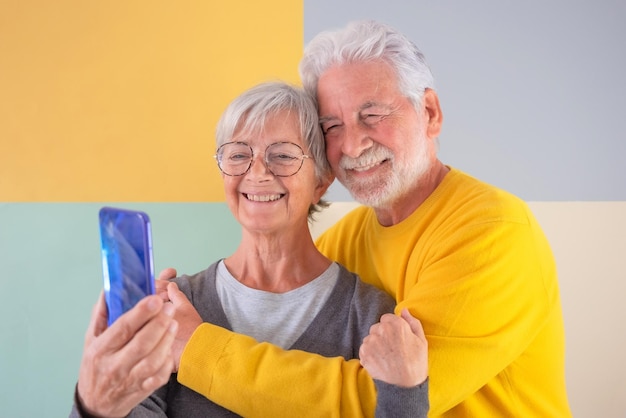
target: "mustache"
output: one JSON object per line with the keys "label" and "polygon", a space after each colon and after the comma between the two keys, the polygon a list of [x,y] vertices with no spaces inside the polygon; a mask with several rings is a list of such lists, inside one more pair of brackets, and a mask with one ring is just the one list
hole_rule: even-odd
{"label": "mustache", "polygon": [[371,166],[386,160],[393,160],[393,154],[390,149],[387,148],[378,144],[363,151],[358,157],[354,158],[344,155],[340,158],[339,165],[340,169],[348,170]]}

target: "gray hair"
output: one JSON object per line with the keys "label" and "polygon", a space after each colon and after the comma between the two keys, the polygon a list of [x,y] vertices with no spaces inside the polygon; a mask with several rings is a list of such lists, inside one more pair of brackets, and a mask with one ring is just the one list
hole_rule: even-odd
{"label": "gray hair", "polygon": [[[216,133],[216,148],[232,140],[235,134],[241,132],[254,133],[262,132],[269,118],[282,111],[293,112],[297,115],[300,131],[300,135],[305,145],[305,152],[311,156],[315,166],[315,174],[318,181],[327,181],[332,172],[326,156],[324,138],[321,130],[316,106],[312,97],[301,88],[284,82],[276,81],[261,83],[245,91],[233,100],[226,108],[217,124]],[[309,208],[309,217],[311,218],[313,214],[328,206],[327,202],[320,200],[319,204],[313,205]]]}
{"label": "gray hair", "polygon": [[429,88],[434,89],[434,80],[430,69],[422,53],[412,41],[394,29],[382,23],[367,20],[349,23],[345,28],[333,31],[326,31],[319,34],[306,46],[299,68],[300,74],[305,90],[315,98],[317,91],[317,86],[320,76],[332,66],[355,62],[382,60],[390,64],[396,74],[400,91],[406,97],[417,107],[421,104],[424,91]]}

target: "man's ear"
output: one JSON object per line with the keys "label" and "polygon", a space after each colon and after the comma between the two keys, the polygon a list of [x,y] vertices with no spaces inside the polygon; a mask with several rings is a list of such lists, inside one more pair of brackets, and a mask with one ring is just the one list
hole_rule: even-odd
{"label": "man's ear", "polygon": [[437,93],[432,89],[426,89],[422,100],[425,113],[428,119],[426,131],[428,138],[437,138],[440,133],[443,120],[443,114],[439,102]]}

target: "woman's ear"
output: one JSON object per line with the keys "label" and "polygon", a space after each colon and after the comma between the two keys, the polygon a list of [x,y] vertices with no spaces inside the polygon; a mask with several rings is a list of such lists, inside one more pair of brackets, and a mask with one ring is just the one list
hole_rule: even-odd
{"label": "woman's ear", "polygon": [[323,177],[319,182],[315,190],[314,200],[313,204],[317,204],[328,189],[336,177],[330,172],[329,172],[327,176]]}
{"label": "woman's ear", "polygon": [[432,139],[436,138],[440,135],[443,118],[443,114],[439,102],[437,93],[432,89],[426,89],[424,93],[422,101],[426,116],[427,116],[427,123],[426,132],[428,137]]}

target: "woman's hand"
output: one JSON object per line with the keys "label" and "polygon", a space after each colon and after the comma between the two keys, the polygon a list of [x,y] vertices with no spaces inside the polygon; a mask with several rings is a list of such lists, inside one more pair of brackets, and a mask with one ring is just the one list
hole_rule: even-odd
{"label": "woman's hand", "polygon": [[428,376],[428,344],[420,321],[410,315],[407,309],[403,309],[400,317],[390,313],[383,315],[379,323],[373,325],[370,329],[370,333],[364,340],[360,348],[359,355],[361,364],[373,378],[391,384],[403,387],[414,387],[425,381]]}
{"label": "woman's hand", "polygon": [[77,396],[82,410],[90,415],[113,417],[124,417],[137,405],[154,391],[168,381],[174,366],[171,353],[178,326],[174,318],[174,308],[169,304],[165,304],[158,296],[152,295],[143,299],[133,308],[118,318],[111,326],[107,328],[107,310],[103,293],[94,307],[86,335],[77,388]]}

